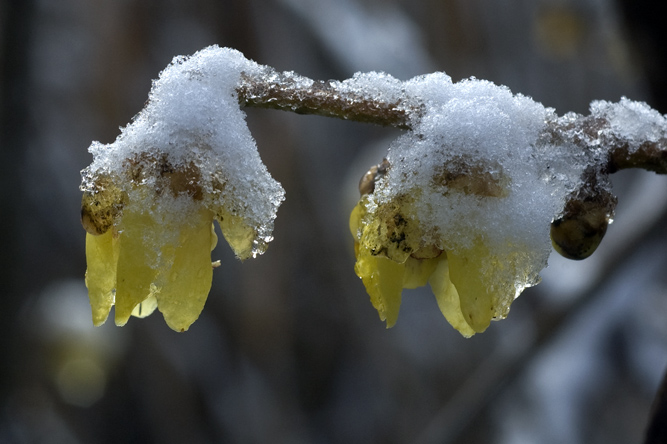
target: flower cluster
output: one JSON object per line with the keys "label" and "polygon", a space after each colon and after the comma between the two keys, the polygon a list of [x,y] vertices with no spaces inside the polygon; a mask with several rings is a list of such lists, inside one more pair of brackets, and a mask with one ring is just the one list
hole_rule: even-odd
{"label": "flower cluster", "polygon": [[[417,207],[424,198],[425,190],[414,188],[383,202],[373,198],[377,183],[386,187],[385,177],[392,167],[386,158],[382,163],[371,168],[362,178],[359,185],[361,198],[350,215],[350,230],[353,236],[356,260],[355,272],[360,277],[381,320],[386,321],[387,328],[393,327],[398,318],[403,289],[412,289],[430,284],[439,308],[449,323],[466,338],[486,330],[491,321],[505,318],[514,299],[527,287],[539,283],[538,271],[547,263],[542,261],[545,252],[535,251],[531,244],[507,240],[499,246],[484,233],[484,228],[471,225],[470,242],[461,247],[458,239],[446,239],[437,225],[429,227],[420,221]],[[551,240],[556,251],[570,259],[582,259],[591,255],[600,243],[606,231],[616,200],[605,188],[587,188],[587,198],[567,205],[562,215],[551,223]],[[468,165],[452,163],[432,177],[431,184],[441,189],[442,195],[473,195],[478,199],[501,201],[509,196],[508,178],[501,176],[495,178],[482,169],[472,168]]]}
{"label": "flower cluster", "polygon": [[608,182],[599,164],[606,155],[595,148],[582,152],[574,149],[577,138],[544,137],[545,128],[562,123],[554,112],[531,99],[485,81],[470,79],[455,83],[441,72],[411,79],[403,85],[409,97],[427,98],[419,112],[411,114],[410,129],[391,144],[385,161],[368,172],[360,183],[361,199],[351,214],[350,226],[355,242],[356,262],[355,271],[362,280],[380,317],[390,328],[397,320],[403,290],[429,284],[446,319],[465,337],[485,331],[493,320],[506,318],[513,300],[526,288],[537,284],[553,246],[568,258],[581,259],[591,254],[599,243],[609,222],[615,200],[608,191]]}
{"label": "flower cluster", "polygon": [[112,144],[92,143],[93,163],[82,172],[82,223],[87,232],[86,243],[87,268],[86,279],[95,326],[104,323],[115,304],[115,324],[124,325],[132,315],[144,318],[158,308],[172,330],[185,331],[199,317],[211,288],[213,269],[217,264],[211,262],[211,252],[218,241],[212,223],[217,219],[223,235],[237,256],[241,260],[264,253],[270,240],[277,209],[284,197],[284,190],[269,174],[260,158],[235,94],[235,88],[243,72],[260,69],[236,51],[211,46],[188,58],[177,57],[154,84],[147,105]]}

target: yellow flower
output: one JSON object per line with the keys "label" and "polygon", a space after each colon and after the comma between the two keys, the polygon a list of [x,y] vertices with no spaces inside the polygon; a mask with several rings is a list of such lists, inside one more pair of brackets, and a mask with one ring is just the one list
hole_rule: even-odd
{"label": "yellow flower", "polygon": [[284,199],[284,190],[271,176],[262,161],[239,104],[237,89],[244,75],[252,76],[265,72],[263,67],[245,58],[239,51],[211,46],[188,57],[175,57],[154,82],[146,104],[111,144],[92,143],[88,151],[94,156],[91,165],[82,171],[82,222],[88,233],[86,243],[88,267],[86,277],[95,326],[104,323],[114,304],[116,325],[124,325],[131,315],[143,317],[158,309],[172,329],[184,332],[198,318],[211,288],[212,274],[211,252],[217,241],[211,223],[217,219],[224,236],[240,260],[263,253],[272,237],[273,224],[279,205]]}
{"label": "yellow flower", "polygon": [[148,212],[125,210],[119,229],[113,228],[98,237],[87,232],[86,241],[87,268],[86,279],[93,316],[93,321],[96,326],[105,322],[111,308],[115,304],[115,323],[120,326],[125,325],[131,315],[142,317],[149,316],[158,306],[168,325],[176,331],[185,331],[199,317],[211,287],[212,277],[211,251],[217,241],[212,225],[213,213],[205,209],[193,215],[193,220],[180,228],[179,241],[177,245],[165,244],[160,250],[162,257],[160,266],[153,268],[146,260],[146,253],[153,248],[146,243],[145,233],[163,229]]}
{"label": "yellow flower", "polygon": [[218,220],[223,234],[239,258],[244,259],[258,253],[264,239],[258,239],[259,230],[226,208],[213,204],[224,184],[213,181],[212,192],[206,192],[202,186],[200,169],[191,163],[180,167],[173,166],[166,155],[142,155],[127,161],[125,170],[121,176],[96,175],[87,179],[82,204],[82,222],[87,231],[86,240],[87,271],[86,278],[94,325],[99,326],[107,320],[111,307],[115,305],[115,323],[119,326],[125,325],[131,316],[142,317],[150,315],[156,308],[162,313],[167,324],[175,331],[185,331],[199,317],[211,288],[213,267],[210,255],[218,240],[213,228],[213,219]]}
{"label": "yellow flower", "polygon": [[[439,308],[449,323],[464,336],[468,337],[486,330],[492,320],[506,318],[511,303],[524,288],[538,283],[532,265],[536,259],[524,246],[507,243],[501,248],[489,245],[482,231],[473,236],[474,240],[465,246],[450,246],[434,228],[425,229],[416,216],[415,206],[420,198],[420,190],[396,196],[387,202],[379,204],[371,199],[374,188],[367,183],[379,178],[378,173],[361,179],[360,189],[366,191],[350,215],[350,230],[355,240],[356,274],[361,278],[373,305],[389,329],[397,322],[403,289],[412,289],[430,284]],[[471,187],[472,179],[470,175],[460,178],[448,177],[450,190],[460,187],[463,193],[469,193],[501,196],[500,190],[491,192],[492,185]],[[385,171],[389,167],[385,161]]]}

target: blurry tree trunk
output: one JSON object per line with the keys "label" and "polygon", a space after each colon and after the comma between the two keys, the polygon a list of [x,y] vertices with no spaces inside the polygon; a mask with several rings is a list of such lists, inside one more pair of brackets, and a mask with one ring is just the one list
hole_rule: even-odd
{"label": "blurry tree trunk", "polygon": [[27,269],[22,264],[20,226],[24,213],[21,207],[23,200],[21,183],[29,115],[28,109],[29,73],[29,53],[32,19],[34,7],[32,0],[8,0],[0,11],[0,29],[2,33],[0,44],[0,125],[2,137],[0,149],[0,230],[2,236],[2,247],[0,251],[0,296],[2,303],[0,310],[0,348],[3,354],[0,370],[0,398],[5,394],[11,383],[12,365],[14,352],[17,310],[19,306],[19,289],[24,278],[22,271]]}

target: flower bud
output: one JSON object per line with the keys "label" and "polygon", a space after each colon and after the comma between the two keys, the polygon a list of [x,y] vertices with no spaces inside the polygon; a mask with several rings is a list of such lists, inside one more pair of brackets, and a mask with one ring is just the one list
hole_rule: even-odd
{"label": "flower bud", "polygon": [[567,204],[563,215],[552,222],[550,232],[553,248],[564,257],[573,260],[582,260],[592,255],[600,244],[612,220],[613,212],[617,199],[608,191],[600,188],[595,190],[587,190],[578,193],[576,197]]}

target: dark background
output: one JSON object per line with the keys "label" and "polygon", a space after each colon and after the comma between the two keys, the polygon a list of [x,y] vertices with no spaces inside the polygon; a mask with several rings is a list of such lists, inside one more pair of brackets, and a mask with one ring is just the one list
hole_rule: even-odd
{"label": "dark background", "polygon": [[268,110],[247,109],[249,124],[266,165],[288,193],[275,225],[275,238],[265,256],[241,264],[222,241],[212,255],[221,260],[204,313],[186,334],[173,333],[158,312],[145,320],[132,319],[126,327],[93,327],[84,282],[84,232],[79,223],[79,172],[92,160],[86,149],[93,140],[110,143],[145,103],[151,82],[176,54],[190,54],[210,44],[233,47],[258,62],[318,79],[345,79],[357,71],[383,70],[401,79],[441,69],[457,80],[473,76],[506,85],[562,112],[586,113],[590,100],[633,98],[667,113],[664,28],[658,2],[495,0],[9,0],[0,3],[0,386],[0,443],[262,443],[641,443],[652,400],[667,364],[667,265],[667,178],[640,171],[624,171],[613,178],[619,201],[616,217],[599,251],[585,262],[570,262],[553,255],[541,285],[525,292],[515,303],[508,319],[467,341],[448,325],[427,288],[406,292],[398,325],[386,331],[353,270],[354,256],[346,219],[358,196],[355,184],[369,166],[379,161],[397,130]]}

